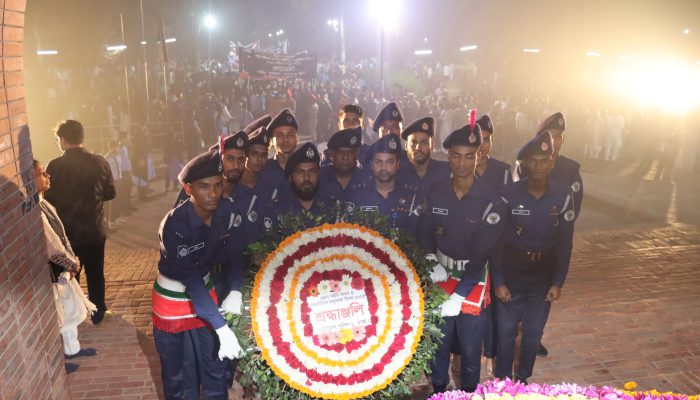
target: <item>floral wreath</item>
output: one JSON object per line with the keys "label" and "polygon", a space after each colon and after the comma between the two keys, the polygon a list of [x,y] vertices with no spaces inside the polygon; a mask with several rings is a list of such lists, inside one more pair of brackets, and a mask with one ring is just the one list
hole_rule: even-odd
{"label": "floral wreath", "polygon": [[411,393],[410,386],[430,371],[430,362],[440,340],[439,315],[433,312],[445,298],[444,294],[431,285],[429,277],[430,263],[425,260],[421,250],[403,235],[393,235],[394,243],[375,230],[353,224],[335,223],[299,231],[276,244],[274,240],[250,246],[254,259],[265,259],[261,266],[251,268],[244,290],[244,299],[251,301],[243,315],[229,320],[247,352],[240,361],[241,385],[248,390],[256,390],[262,399],[354,399],[358,398],[381,399],[408,397]]}

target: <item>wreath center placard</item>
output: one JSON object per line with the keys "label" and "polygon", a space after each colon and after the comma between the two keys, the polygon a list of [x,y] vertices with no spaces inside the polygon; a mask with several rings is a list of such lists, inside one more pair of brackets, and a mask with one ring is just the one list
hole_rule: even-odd
{"label": "wreath center placard", "polygon": [[373,230],[350,224],[328,224],[295,233],[284,240],[267,258],[256,275],[251,296],[251,319],[256,342],[263,357],[272,370],[290,386],[311,396],[328,399],[353,399],[367,396],[386,387],[397,377],[411,360],[422,336],[424,299],[420,280],[412,264],[399,247]]}

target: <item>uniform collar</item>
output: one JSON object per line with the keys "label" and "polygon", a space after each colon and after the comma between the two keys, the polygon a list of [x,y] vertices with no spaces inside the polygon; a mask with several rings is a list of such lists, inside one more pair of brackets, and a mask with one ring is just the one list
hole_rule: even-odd
{"label": "uniform collar", "polygon": [[189,223],[190,228],[194,230],[200,228],[205,225],[203,220],[198,216],[194,209],[194,205],[192,203],[191,198],[187,200],[187,204],[186,206]]}

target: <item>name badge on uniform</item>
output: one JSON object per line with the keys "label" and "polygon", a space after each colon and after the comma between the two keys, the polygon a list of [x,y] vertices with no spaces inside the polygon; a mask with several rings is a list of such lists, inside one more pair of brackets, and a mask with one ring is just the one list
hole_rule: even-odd
{"label": "name badge on uniform", "polygon": [[433,207],[432,209],[432,213],[435,214],[443,215],[447,215],[449,214],[449,210],[448,209]]}
{"label": "name badge on uniform", "polygon": [[379,211],[378,206],[361,206],[360,209],[361,211],[366,212],[377,212]]}
{"label": "name badge on uniform", "polygon": [[512,215],[517,215],[526,216],[530,215],[530,210],[522,209],[512,209],[511,212]]}

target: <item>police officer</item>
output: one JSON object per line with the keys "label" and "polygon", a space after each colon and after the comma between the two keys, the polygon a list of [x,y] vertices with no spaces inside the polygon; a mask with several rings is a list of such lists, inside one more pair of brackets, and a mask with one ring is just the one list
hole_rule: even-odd
{"label": "police officer", "polygon": [[390,217],[391,229],[400,230],[405,232],[415,239],[418,219],[421,208],[422,200],[418,193],[398,186],[396,182],[396,176],[401,163],[400,159],[401,149],[399,136],[389,134],[381,138],[368,149],[367,155],[370,165],[372,175],[361,188],[351,195],[346,209],[350,214],[356,210],[371,212],[377,212]]}
{"label": "police officer", "polygon": [[499,242],[502,231],[504,207],[498,195],[475,174],[481,140],[479,125],[465,126],[452,132],[442,144],[448,151],[448,160],[452,177],[433,186],[426,199],[426,207],[421,217],[418,232],[418,242],[429,254],[428,258],[437,261],[430,278],[451,296],[441,307],[441,312],[446,321],[441,327],[444,337],[432,361],[432,385],[436,393],[444,392],[449,381],[448,373],[451,349],[457,347],[462,358],[459,376],[462,390],[473,392],[479,382],[482,338],[484,309],[489,305],[487,260],[491,250]]}
{"label": "police officer", "polygon": [[401,138],[406,141],[406,153],[409,162],[401,165],[397,175],[397,181],[399,186],[419,191],[426,196],[435,182],[448,180],[450,176],[449,166],[447,162],[432,159],[432,154],[434,146],[433,142],[435,121],[430,117],[425,117],[417,120],[406,126],[401,133]]}
{"label": "police officer", "polygon": [[[301,145],[289,158],[285,166],[285,175],[288,181],[288,190],[281,191],[282,195],[274,200],[271,206],[267,211],[263,220],[263,227],[266,233],[274,233],[281,229],[283,235],[288,235],[299,229],[305,229],[325,223],[335,222],[337,211],[337,203],[331,199],[318,195],[320,168],[320,155],[315,145],[310,142]],[[287,215],[298,219],[300,226],[284,226],[283,220]]]}
{"label": "police officer", "polygon": [[271,192],[271,198],[275,198],[281,195],[280,190],[288,187],[286,184],[285,167],[287,161],[296,148],[298,143],[298,123],[290,109],[286,108],[278,113],[270,122],[266,128],[267,134],[275,148],[275,156],[267,161],[266,165],[259,179],[263,187],[270,188]]}
{"label": "police officer", "polygon": [[188,200],[168,213],[160,225],[160,256],[157,279],[154,287],[152,304],[155,345],[160,357],[165,399],[199,398],[199,385],[209,399],[227,399],[226,369],[223,360],[240,357],[242,350],[235,335],[226,324],[218,309],[210,271],[214,263],[219,259],[229,237],[229,230],[233,213],[228,199],[222,200],[223,181],[221,157],[217,151],[209,151],[188,162],[180,173],[179,179],[189,196]]}
{"label": "police officer", "polygon": [[[498,358],[495,375],[500,378],[511,377],[524,382],[531,376],[536,356],[552,302],[558,299],[568,271],[572,248],[575,215],[575,206],[571,188],[551,179],[550,174],[554,164],[552,135],[548,131],[544,131],[523,146],[517,157],[527,174],[527,178],[505,186],[502,193],[508,209],[501,251],[494,252],[494,264],[492,272],[497,300],[497,348]],[[519,322],[522,322],[522,337],[519,366],[514,376],[512,369],[514,353],[514,343]]]}
{"label": "police officer", "polygon": [[403,115],[398,105],[394,102],[390,102],[380,110],[374,121],[372,128],[379,136],[381,138],[389,134],[392,134],[398,137],[401,133],[402,128],[402,124],[404,120]]}
{"label": "police officer", "polygon": [[[357,158],[362,165],[369,144],[367,146],[368,139],[364,133],[364,113],[361,107],[355,104],[345,104],[340,109],[338,116],[338,129],[341,130],[355,128],[359,127],[361,130],[361,146],[358,152]],[[321,167],[331,164],[330,151],[327,147],[322,153],[321,162]]]}
{"label": "police officer", "polygon": [[[576,216],[578,217],[581,208],[583,196],[583,185],[580,173],[580,164],[574,160],[559,154],[564,141],[564,131],[566,127],[565,118],[561,112],[557,112],[544,119],[537,130],[537,134],[542,132],[548,130],[552,136],[553,142],[553,155],[554,165],[549,176],[553,181],[561,183],[571,187],[573,194]],[[522,168],[516,168],[517,178],[522,179],[527,176],[527,171]]]}
{"label": "police officer", "polygon": [[333,134],[328,142],[328,148],[331,161],[331,165],[322,166],[320,171],[319,190],[319,195],[343,202],[348,201],[352,193],[360,188],[367,179],[367,175],[357,163],[358,152],[360,149],[362,132],[360,127],[344,129]]}
{"label": "police officer", "polygon": [[501,188],[507,184],[512,182],[512,173],[510,165],[502,161],[492,158],[489,154],[492,148],[494,128],[490,116],[488,114],[480,116],[475,123],[481,127],[482,144],[479,150],[479,159],[476,170],[477,175],[488,184],[500,192]]}
{"label": "police officer", "polygon": [[[248,145],[248,136],[242,130],[235,134],[227,137],[222,137],[219,143],[210,147],[210,151],[217,151],[221,156],[223,168],[222,172],[223,178],[223,197],[231,197],[242,175],[245,162]],[[177,206],[189,198],[184,188],[180,192],[174,206]]]}
{"label": "police officer", "polygon": [[[251,200],[246,213],[248,220],[258,226],[257,220],[260,215],[271,203],[274,188],[266,187],[260,178],[267,162],[268,147],[270,141],[265,127],[259,127],[248,135],[248,149],[247,156],[243,172],[239,186],[237,190]],[[251,242],[257,240],[257,237],[253,237]]]}
{"label": "police officer", "polygon": [[[481,129],[482,144],[479,150],[479,154],[476,172],[480,179],[483,183],[492,187],[499,193],[505,185],[512,182],[512,174],[510,165],[504,162],[495,159],[489,156],[492,146],[494,129],[492,120],[487,113],[477,119],[476,123]],[[496,330],[495,326],[496,318],[495,314],[496,310],[496,306],[491,306],[484,314],[484,354],[487,360],[487,373],[493,373],[494,363],[496,355]],[[495,297],[494,289],[491,285],[491,296]]]}
{"label": "police officer", "polygon": [[[397,103],[393,102],[390,102],[380,110],[375,119],[372,126],[373,131],[377,133],[380,139],[387,135],[391,134],[399,138],[401,134],[402,126],[404,119],[403,115]],[[367,154],[363,160],[363,168],[369,171],[371,168],[371,160]],[[406,154],[402,147],[400,149],[400,161],[405,164],[408,162]]]}
{"label": "police officer", "polygon": [[[548,130],[552,136],[553,142],[553,154],[554,166],[551,171],[549,177],[552,180],[570,186],[573,192],[576,219],[580,212],[583,196],[583,185],[580,173],[580,164],[573,160],[559,154],[564,140],[564,132],[566,125],[564,116],[561,112],[557,112],[544,119],[537,130],[537,135],[543,131]],[[527,175],[527,171],[518,165],[516,169],[516,179],[524,179]],[[537,355],[545,357],[549,354],[545,346],[541,344]]]}

